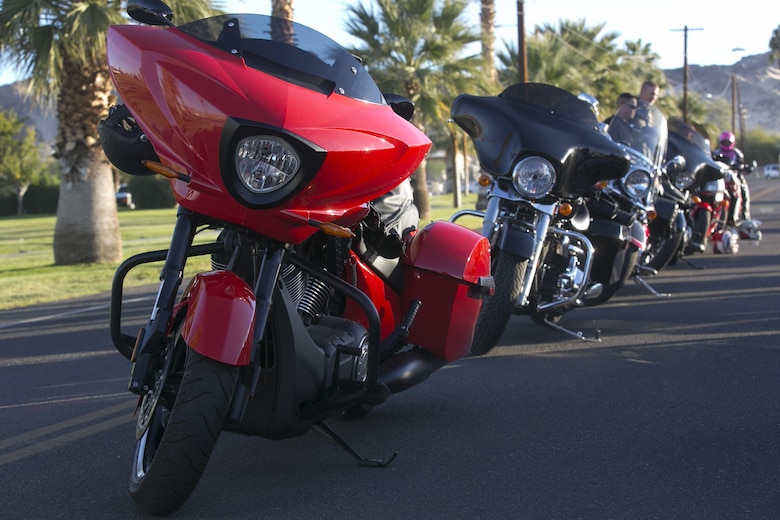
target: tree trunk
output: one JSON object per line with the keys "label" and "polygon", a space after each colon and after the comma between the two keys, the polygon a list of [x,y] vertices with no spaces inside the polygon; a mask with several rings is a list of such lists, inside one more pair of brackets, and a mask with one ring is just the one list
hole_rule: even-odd
{"label": "tree trunk", "polygon": [[[411,185],[413,189],[413,195],[414,203],[418,210],[421,225],[424,225],[430,217],[431,210],[429,193],[427,183],[427,158],[424,158],[412,175],[410,179]],[[419,114],[415,114],[411,122],[424,134],[425,132],[425,127],[423,123],[419,118]],[[407,87],[407,92],[412,94],[412,90]],[[410,94],[409,99],[413,99]]]}
{"label": "tree trunk", "polygon": [[496,81],[496,71],[494,63],[495,55],[495,0],[481,0],[480,20],[481,24],[482,56],[485,63],[485,69],[491,81]]}
{"label": "tree trunk", "polygon": [[448,161],[452,174],[453,196],[453,206],[457,209],[461,208],[462,204],[462,191],[461,173],[458,166],[458,160],[459,153],[457,139],[454,132],[450,131],[450,140],[451,144],[449,154]]}
{"label": "tree trunk", "polygon": [[109,107],[114,101],[111,82],[106,71],[99,67],[94,70],[85,70],[82,63],[77,64],[65,55],[60,91],[57,102],[58,134],[55,146],[61,177],[61,181],[54,238],[54,257],[56,265],[67,265],[83,263],[115,263],[120,261],[122,256],[122,246],[117,211],[112,169],[101,149],[97,132],[97,125],[100,119],[107,117]]}
{"label": "tree trunk", "polygon": [[29,188],[29,183],[25,183],[17,187],[16,191],[17,199],[17,210],[16,215],[20,217],[23,213],[23,200],[25,195]]}
{"label": "tree trunk", "polygon": [[431,212],[430,200],[427,185],[427,158],[423,160],[413,174],[410,179],[413,190],[414,203],[418,210],[420,217],[421,226],[425,224],[429,220]]}
{"label": "tree trunk", "polygon": [[272,0],[272,16],[288,20],[293,20],[293,0]]}
{"label": "tree trunk", "polygon": [[102,155],[102,150],[93,150],[89,159],[89,180],[76,182],[69,186],[64,183],[60,185],[60,190],[54,238],[55,265],[68,265],[86,263],[118,263],[122,257],[122,244],[118,221],[113,178],[110,166]]}

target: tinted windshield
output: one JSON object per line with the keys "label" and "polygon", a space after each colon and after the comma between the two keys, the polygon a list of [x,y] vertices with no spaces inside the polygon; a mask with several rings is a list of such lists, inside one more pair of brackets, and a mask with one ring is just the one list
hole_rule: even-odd
{"label": "tinted windshield", "polygon": [[330,38],[306,26],[283,19],[263,15],[249,14],[217,16],[178,26],[179,30],[228,53],[242,57],[248,66],[297,84],[329,94],[334,92],[358,99],[383,104],[382,94],[359,60]]}
{"label": "tinted windshield", "polygon": [[630,112],[631,116],[626,116],[626,107],[619,107],[609,122],[608,132],[615,141],[625,145],[644,157],[652,164],[659,165],[663,160],[665,155],[668,132],[666,119],[660,111],[652,105],[640,104],[638,110]]}
{"label": "tinted windshield", "polygon": [[498,96],[523,104],[536,107],[552,115],[566,119],[593,128],[598,126],[598,121],[589,104],[569,92],[548,84],[534,83],[521,83],[510,86]]}
{"label": "tinted windshield", "polygon": [[710,142],[701,135],[696,129],[689,125],[679,118],[672,118],[668,121],[669,133],[675,134],[708,154],[711,152]]}

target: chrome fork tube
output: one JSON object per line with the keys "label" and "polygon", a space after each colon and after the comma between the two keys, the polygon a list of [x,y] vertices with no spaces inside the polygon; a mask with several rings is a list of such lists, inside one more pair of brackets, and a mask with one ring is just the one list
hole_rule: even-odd
{"label": "chrome fork tube", "polygon": [[551,214],[539,211],[535,229],[535,242],[533,254],[528,263],[520,294],[518,295],[517,302],[520,306],[524,307],[528,305],[528,298],[539,263],[545,241],[551,220]]}

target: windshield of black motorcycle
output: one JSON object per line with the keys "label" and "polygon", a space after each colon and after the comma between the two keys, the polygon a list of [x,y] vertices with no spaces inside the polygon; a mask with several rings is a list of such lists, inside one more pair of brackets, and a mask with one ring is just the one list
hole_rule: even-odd
{"label": "windshield of black motorcycle", "polygon": [[306,26],[285,19],[255,14],[230,14],[200,20],[178,26],[178,30],[231,54],[241,56],[248,67],[257,69],[290,82],[328,94],[335,93],[374,103],[385,103],[381,92],[362,64],[360,60],[328,37]]}
{"label": "windshield of black motorcycle", "polygon": [[626,116],[624,107],[619,107],[610,119],[608,130],[609,135],[617,142],[627,146],[646,158],[651,164],[657,167],[664,161],[668,134],[667,120],[656,107],[644,103],[638,110],[632,111],[630,116]]}
{"label": "windshield of black motorcycle", "polygon": [[711,148],[710,141],[700,134],[697,130],[687,123],[682,118],[676,117],[668,119],[668,131],[670,135],[675,135],[693,145],[709,156],[711,153]]}
{"label": "windshield of black motorcycle", "polygon": [[498,96],[526,105],[535,107],[550,115],[565,119],[592,129],[598,127],[598,120],[590,105],[568,91],[547,84],[537,83],[521,83],[510,86]]}

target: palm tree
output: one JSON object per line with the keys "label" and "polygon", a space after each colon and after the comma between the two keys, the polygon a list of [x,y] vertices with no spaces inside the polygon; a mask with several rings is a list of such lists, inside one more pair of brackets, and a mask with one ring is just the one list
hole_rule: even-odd
{"label": "palm tree", "polygon": [[286,20],[293,20],[293,0],[272,0],[272,16],[285,19]]}
{"label": "palm tree", "polygon": [[495,54],[495,19],[496,15],[495,4],[495,0],[480,0],[481,7],[480,13],[482,48],[482,55],[487,75],[492,81],[496,81],[496,72],[494,64]]}
{"label": "palm tree", "polygon": [[[108,109],[115,101],[106,61],[105,40],[109,24],[125,22],[120,0],[13,0],[5,0],[0,7],[0,56],[29,77],[29,92],[35,101],[55,106],[59,122],[54,154],[58,161],[61,184],[54,238],[54,258],[57,265],[84,263],[111,263],[121,259],[121,241],[115,199],[112,169],[102,153],[97,133],[97,122],[107,116]],[[168,1],[179,19],[190,20],[213,14],[212,2],[206,0]]]}
{"label": "palm tree", "polygon": [[[556,26],[548,24],[536,27],[534,35],[527,41],[528,81],[552,84],[576,94],[580,92],[587,92],[602,101],[603,111],[606,115],[614,108],[613,104],[619,93],[638,91],[641,81],[645,79],[653,79],[662,84],[663,74],[655,64],[659,56],[640,41],[625,43],[623,49],[616,45],[618,34],[610,32],[602,35],[604,24],[598,24],[592,27],[586,26],[584,21],[563,21]],[[498,55],[500,65],[499,79],[503,85],[514,83],[517,77],[517,49],[504,42],[506,49]]]}
{"label": "palm tree", "polygon": [[779,69],[780,67],[780,25],[773,32],[771,38],[769,42],[770,56],[770,62],[775,60]]}
{"label": "palm tree", "polygon": [[[479,35],[463,21],[466,6],[464,2],[449,0],[438,2],[434,0],[375,0],[377,11],[360,3],[348,9],[347,32],[364,43],[352,51],[363,59],[382,91],[404,95],[413,101],[416,107],[413,123],[424,132],[434,126],[446,126],[451,102],[458,93],[481,91],[480,86],[488,82],[482,73],[482,58],[478,55],[464,55],[465,46],[481,41]],[[427,219],[430,213],[430,203],[428,197],[426,163],[422,163],[412,177],[415,203],[420,213],[421,220]],[[453,131],[448,126],[446,132]]]}

